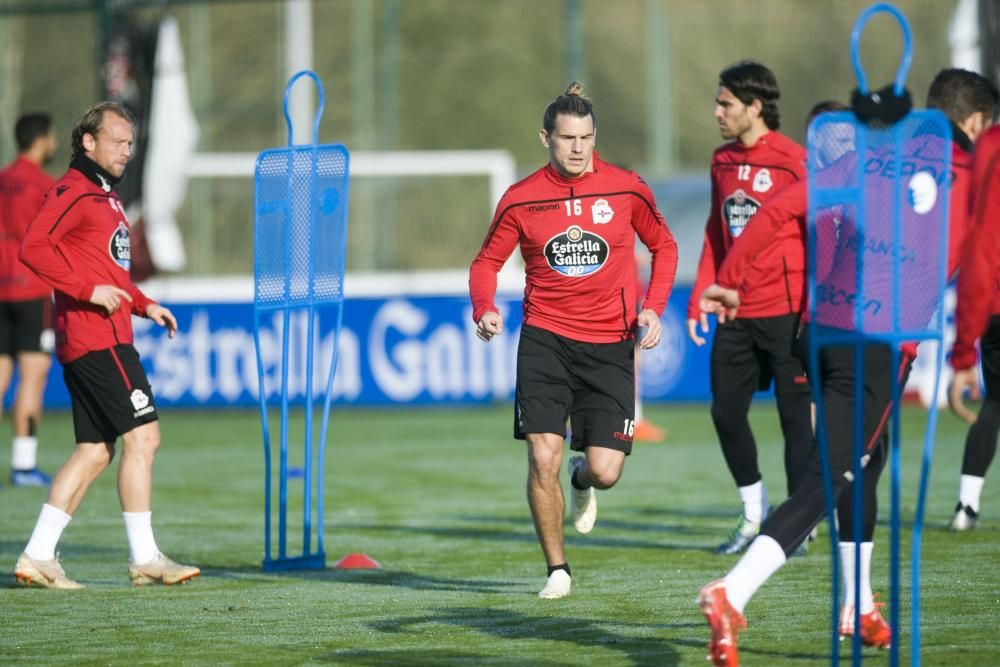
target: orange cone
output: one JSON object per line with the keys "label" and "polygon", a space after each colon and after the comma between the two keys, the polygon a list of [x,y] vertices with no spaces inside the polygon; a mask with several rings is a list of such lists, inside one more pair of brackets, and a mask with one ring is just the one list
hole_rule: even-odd
{"label": "orange cone", "polygon": [[640,420],[635,425],[633,436],[633,442],[653,443],[662,442],[666,439],[666,431],[653,423],[645,420]]}
{"label": "orange cone", "polygon": [[376,561],[365,554],[357,553],[351,553],[344,556],[333,565],[333,569],[378,569],[382,566]]}

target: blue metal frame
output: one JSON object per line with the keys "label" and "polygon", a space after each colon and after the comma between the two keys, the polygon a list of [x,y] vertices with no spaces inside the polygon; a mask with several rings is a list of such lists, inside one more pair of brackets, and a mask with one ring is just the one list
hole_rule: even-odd
{"label": "blue metal frame", "polygon": [[[855,188],[841,188],[824,192],[817,187],[812,167],[809,172],[809,266],[808,285],[811,321],[817,322],[816,237],[816,211],[839,201],[853,201],[856,206],[857,228],[856,298],[853,331],[824,331],[822,327],[814,327],[809,337],[808,360],[817,415],[816,437],[823,473],[823,485],[831,539],[832,600],[831,613],[831,664],[839,663],[839,615],[840,567],[839,542],[834,515],[835,510],[819,361],[820,348],[834,344],[854,346],[855,397],[863,396],[865,345],[888,344],[891,350],[891,369],[898,369],[900,362],[899,345],[909,341],[933,340],[939,342],[934,396],[937,396],[943,357],[942,334],[943,298],[939,298],[936,312],[937,324],[924,332],[908,331],[902,326],[900,308],[902,300],[900,274],[901,256],[897,242],[893,257],[892,330],[888,332],[866,332],[864,322],[865,218],[868,213],[864,198],[865,160],[856,158]],[[893,636],[889,663],[896,667],[899,661],[899,578],[901,465],[899,400],[893,399],[891,410],[891,491],[890,620]],[[925,500],[938,411],[935,399],[930,408],[926,431],[918,504],[914,521],[912,555],[911,664],[920,665],[920,634],[919,561]],[[869,92],[859,53],[861,35],[866,24],[876,13],[888,13],[897,20],[903,35],[903,52],[894,82],[894,93],[901,95],[912,60],[912,39],[907,19],[896,7],[879,2],[865,10],[856,21],[851,37],[851,57],[861,94]],[[864,439],[861,401],[856,399],[854,419],[853,480],[854,543],[861,542],[864,469],[861,460]],[[813,122],[850,122],[856,126],[855,151],[858,156],[868,155],[868,129],[847,112],[820,116]],[[893,238],[902,239],[901,169],[894,175]],[[942,243],[940,249],[940,270],[937,280],[938,294],[943,297],[946,279],[947,243]],[[902,160],[901,122],[892,127],[893,158],[898,165]],[[860,633],[853,634],[853,665],[860,664],[862,655]],[[898,373],[892,373],[891,396],[898,398],[901,394]],[[854,628],[860,628],[860,605],[855,605]],[[860,572],[860,549],[855,548],[855,571]],[[860,577],[855,577],[855,600],[860,600]],[[943,189],[942,205],[947,212],[947,189]],[[941,116],[938,120],[948,132],[947,120]],[[940,116],[939,112],[918,112],[932,116]],[[948,238],[946,227],[941,237]]]}
{"label": "blue metal frame", "polygon": [[[265,465],[264,499],[265,503],[263,570],[271,571],[325,567],[324,532],[324,465],[333,383],[339,356],[339,339],[343,317],[343,286],[346,246],[347,204],[347,185],[349,178],[349,153],[343,145],[318,145],[319,125],[325,105],[325,92],[319,77],[313,71],[303,70],[291,77],[284,91],[284,113],[288,129],[288,148],[264,150],[258,157],[255,173],[255,268],[254,333],[258,367],[259,397]],[[303,494],[302,554],[289,556],[287,546],[289,480],[290,476],[288,431],[290,418],[289,369],[293,312],[304,314],[307,327],[305,346],[306,382],[304,403]],[[272,558],[272,443],[260,335],[262,315],[280,313],[282,320],[282,346],[278,478],[278,555]],[[333,309],[336,320],[333,339],[333,352],[326,384],[321,426],[317,444],[313,440],[315,319],[321,309]],[[323,174],[327,180],[336,179],[341,192],[334,218],[339,234],[320,249],[317,239],[321,195],[319,191],[319,160],[320,156],[342,159],[343,173]],[[312,144],[294,146],[289,101],[292,86],[302,77],[311,78],[318,90],[318,106],[313,125]],[[277,208],[283,213],[281,234],[284,244],[280,265],[285,270],[279,298],[274,298],[274,249],[268,245],[267,215]],[[327,266],[333,256],[338,289],[332,294],[317,294],[315,281],[318,252]],[[273,178],[284,177],[283,198],[275,199],[273,193],[262,195],[266,178]],[[294,194],[303,194],[304,187],[309,215],[296,215]],[[307,245],[305,261],[292,245],[297,240]],[[280,164],[284,160],[283,170],[263,174],[264,165]],[[308,175],[296,169],[297,159],[308,159]],[[315,549],[313,545],[313,495],[316,490]]]}

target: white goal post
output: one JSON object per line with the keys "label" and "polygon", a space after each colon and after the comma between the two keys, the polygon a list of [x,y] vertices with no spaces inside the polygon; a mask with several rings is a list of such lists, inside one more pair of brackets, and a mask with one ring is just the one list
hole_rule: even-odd
{"label": "white goal post", "polygon": [[[457,151],[351,151],[350,156],[350,172],[352,176],[433,176],[488,175],[490,183],[491,207],[495,208],[507,187],[516,182],[516,170],[513,156],[505,150],[461,150]],[[242,152],[195,153],[189,163],[188,174],[192,177],[253,177],[257,154]],[[493,215],[491,209],[486,215]]]}
{"label": "white goal post", "polygon": [[[452,151],[353,151],[350,155],[350,174],[354,177],[482,176],[488,179],[490,200],[482,212],[482,229],[485,230],[503,193],[517,178],[515,162],[512,155],[504,150],[456,150]],[[345,279],[345,295],[355,297],[387,295],[452,294],[467,293],[467,269],[408,272],[377,271],[348,273]],[[253,300],[252,279],[249,275],[203,276],[161,276],[148,281],[146,285],[161,299],[186,300],[207,296],[220,301],[236,301]],[[224,178],[253,178],[258,154],[250,152],[195,153],[188,162],[188,177],[201,179]],[[517,251],[501,271],[498,281],[498,292],[519,293],[524,289],[523,266]]]}

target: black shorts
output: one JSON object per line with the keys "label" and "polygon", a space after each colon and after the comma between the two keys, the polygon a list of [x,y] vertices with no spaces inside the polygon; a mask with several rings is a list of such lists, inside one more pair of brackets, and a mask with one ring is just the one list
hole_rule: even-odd
{"label": "black shorts", "polygon": [[518,347],[514,437],[523,440],[528,433],[565,433],[567,418],[570,422],[572,434],[571,449],[582,451],[588,446],[599,446],[631,453],[635,404],[634,340],[611,343],[588,343],[575,341],[537,327],[523,326]]}
{"label": "black shorts", "polygon": [[64,379],[71,397],[76,441],[113,443],[119,436],[158,418],[150,386],[136,350],[131,344],[123,344],[107,349],[88,353],[64,366]]}
{"label": "black shorts", "polygon": [[15,356],[22,352],[40,352],[49,353],[53,352],[55,339],[51,323],[52,299],[46,298],[33,300],[0,302],[0,355]]}
{"label": "black shorts", "polygon": [[711,355],[711,386],[713,394],[726,393],[752,393],[758,390],[767,390],[774,379],[776,394],[810,393],[810,389],[804,367],[795,352],[800,318],[796,313],[775,317],[736,319],[719,326],[715,333]]}

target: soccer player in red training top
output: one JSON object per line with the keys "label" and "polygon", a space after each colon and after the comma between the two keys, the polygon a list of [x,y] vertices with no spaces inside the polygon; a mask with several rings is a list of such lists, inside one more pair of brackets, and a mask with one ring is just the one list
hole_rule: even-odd
{"label": "soccer player in red training top", "polygon": [[2,414],[2,398],[8,391],[16,362],[18,379],[12,414],[13,435],[10,479],[13,486],[47,486],[51,479],[37,468],[37,430],[40,420],[43,395],[50,366],[54,342],[51,326],[51,288],[18,260],[19,245],[27,227],[40,208],[44,195],[52,187],[53,179],[41,169],[52,160],[58,145],[51,119],[46,113],[33,113],[20,116],[15,126],[15,136],[20,153],[14,162],[0,172],[0,414]]}
{"label": "soccer player in red training top", "polygon": [[[538,596],[556,599],[570,594],[571,578],[563,541],[564,501],[559,479],[566,420],[570,418],[573,450],[586,452],[569,460],[573,524],[580,534],[591,531],[597,512],[595,488],[608,489],[617,482],[632,445],[634,425],[634,338],[644,330],[638,344],[645,350],[658,344],[661,334],[660,317],[668,299],[677,265],[677,245],[656,207],[651,190],[638,175],[605,162],[594,152],[596,128],[593,106],[576,81],[545,108],[540,139],[549,152],[549,164],[508,189],[499,204],[485,240],[470,269],[470,293],[478,336],[486,342],[503,331],[502,317],[494,301],[498,272],[519,243],[525,264],[526,286],[523,303],[524,318],[518,348],[514,437],[527,440],[528,468],[527,493],[537,535],[548,566],[548,580]],[[636,233],[652,254],[651,279],[644,303],[636,315],[634,240]]]}
{"label": "soccer player in red training top", "polygon": [[54,553],[58,541],[93,480],[106,468],[114,456],[116,438],[122,435],[123,449],[118,475],[118,490],[130,551],[128,572],[133,585],[182,582],[200,574],[199,568],[177,564],[158,551],[151,524],[152,462],[160,441],[158,416],[150,387],[133,344],[131,315],[144,316],[167,328],[172,337],[177,321],[169,310],[144,295],[129,279],[130,253],[130,229],[121,201],[112,189],[122,176],[131,154],[134,130],[130,113],[117,103],[103,102],[91,108],[77,121],[72,134],[73,158],[68,171],[58,180],[26,232],[19,258],[56,290],[56,353],[64,368],[64,377],[72,400],[76,448],[54,478],[32,534],[13,571],[20,582],[54,588],[81,588],[80,584],[66,576]]}
{"label": "soccer player in red training top", "polygon": [[[806,478],[800,488],[768,517],[748,551],[726,576],[702,588],[699,603],[712,629],[708,655],[715,665],[738,665],[737,636],[746,624],[742,611],[753,594],[779,568],[825,513],[818,449],[814,452]],[[846,598],[840,621],[840,633],[853,634],[853,589],[856,575],[861,578],[861,638],[864,644],[885,648],[891,644],[891,630],[874,603],[870,581],[870,564],[876,513],[876,486],[887,455],[884,428],[891,405],[891,374],[897,373],[902,388],[917,346],[909,342],[901,347],[901,369],[891,370],[889,347],[874,344],[865,348],[863,419],[866,456],[860,573],[853,572],[854,544],[841,546]],[[984,77],[961,70],[943,70],[935,79],[928,93],[928,105],[940,108],[953,123],[951,194],[947,275],[956,273],[967,228],[968,151],[973,141],[990,123],[997,104],[997,91]],[[850,480],[853,465],[854,355],[853,348],[832,346],[820,350],[820,378],[823,391],[831,473],[838,504],[841,539],[853,538]],[[710,286],[703,295],[702,308],[728,318],[740,304],[743,290],[741,274],[768,243],[774,230],[786,225],[801,225],[807,213],[806,183],[793,184],[763,207],[720,269],[719,284]],[[824,234],[821,224],[836,228],[836,256],[827,261],[818,257],[817,296],[827,303],[820,326],[851,328],[856,308],[844,299],[834,304],[833,293],[849,294],[856,283],[856,238],[852,222],[837,215],[821,218],[816,231]],[[937,165],[933,145],[941,140],[931,134],[918,134],[904,151],[908,169],[933,173]],[[856,168],[857,154],[850,152],[828,169],[832,182],[839,182]],[[799,346],[803,356],[809,347],[804,339]],[[928,318],[933,305],[932,299],[926,303]],[[882,318],[891,309],[882,307]],[[923,248],[935,255],[935,248]]]}
{"label": "soccer player in red training top", "polygon": [[[958,299],[956,311],[957,332],[951,358],[955,374],[949,393],[949,402],[955,412],[972,424],[967,436],[961,470],[958,503],[950,527],[958,531],[975,528],[980,510],[979,502],[985,475],[995,455],[1000,424],[1000,212],[1000,126],[989,129],[977,143],[974,156],[970,200],[972,225],[958,282]],[[975,370],[976,357],[975,340],[981,336],[982,366],[986,394],[977,418],[962,403],[962,395],[967,390],[974,398],[979,399],[979,388]]]}
{"label": "soccer player in red training top", "polygon": [[[749,266],[746,279],[751,288],[737,318],[717,327],[711,354],[712,417],[725,460],[742,498],[743,509],[735,529],[715,553],[732,554],[743,551],[756,534],[768,510],[768,495],[758,465],[756,444],[747,416],[754,392],[775,380],[777,407],[785,443],[784,459],[788,494],[793,493],[806,467],[812,442],[809,386],[801,363],[792,351],[804,297],[805,252],[802,228],[791,224],[777,231],[774,243]],[[697,276],[688,306],[687,330],[692,341],[699,346],[705,343],[697,329],[707,332],[707,316],[698,307],[702,291],[717,280],[717,270],[760,206],[787,185],[805,177],[805,149],[779,132],[778,86],[772,71],[757,62],[743,61],[720,72],[715,114],[722,138],[730,141],[715,151],[711,165],[712,201]]]}

